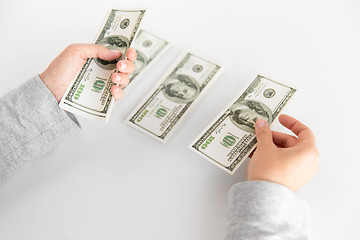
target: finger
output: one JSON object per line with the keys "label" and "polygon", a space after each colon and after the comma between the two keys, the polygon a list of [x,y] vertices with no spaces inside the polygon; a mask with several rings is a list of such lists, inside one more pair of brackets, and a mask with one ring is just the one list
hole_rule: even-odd
{"label": "finger", "polygon": [[272,140],[272,134],[269,126],[266,121],[262,119],[258,119],[256,122],[255,126],[255,130],[257,141],[257,148],[266,150],[270,148],[270,147],[274,147],[274,144]]}
{"label": "finger", "polygon": [[127,74],[125,73],[114,73],[111,75],[111,79],[113,83],[118,84],[119,84],[121,88],[122,88],[126,87],[129,83],[129,78]]}
{"label": "finger", "polygon": [[135,61],[137,57],[137,53],[135,49],[133,48],[129,48],[127,51],[126,55],[127,59],[131,61]]}
{"label": "finger", "polygon": [[251,158],[252,158],[252,157],[254,154],[256,149],[252,151],[248,157]]}
{"label": "finger", "polygon": [[119,86],[115,85],[113,85],[111,89],[111,93],[115,100],[116,101],[123,97],[123,91]]}
{"label": "finger", "polygon": [[134,63],[132,61],[128,60],[120,60],[117,64],[117,68],[120,72],[127,73],[132,73],[134,71],[135,67]]}
{"label": "finger", "polygon": [[68,50],[72,52],[73,53],[77,53],[82,59],[86,60],[89,58],[100,58],[106,60],[113,60],[118,58],[121,56],[121,52],[115,52],[108,49],[100,45],[94,44],[73,44],[68,47]]}
{"label": "finger", "polygon": [[298,136],[299,140],[306,140],[313,141],[315,140],[314,136],[312,132],[307,126],[303,124],[299,121],[287,115],[284,114],[279,117],[279,119],[280,123],[287,128],[291,130],[294,134]]}
{"label": "finger", "polygon": [[274,131],[272,132],[273,140],[274,144],[280,147],[286,148],[294,146],[297,142],[299,140],[295,137],[284,133]]}

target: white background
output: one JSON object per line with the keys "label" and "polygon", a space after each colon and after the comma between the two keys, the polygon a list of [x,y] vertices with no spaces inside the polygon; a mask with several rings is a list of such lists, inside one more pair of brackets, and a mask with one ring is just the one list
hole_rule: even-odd
{"label": "white background", "polygon": [[[49,153],[27,164],[16,172],[10,181],[0,186],[0,239],[22,240],[137,239],[207,240],[224,239],[227,193],[231,186],[245,178],[246,163],[232,177],[187,149],[188,145],[210,121],[224,109],[257,74],[295,86],[299,90],[284,112],[299,119],[311,127],[315,134],[321,157],[319,174],[296,194],[310,204],[310,239],[359,239],[360,189],[358,172],[360,168],[359,141],[360,129],[359,91],[360,43],[360,1],[342,0],[273,0],[230,1],[190,0],[175,1],[163,0],[143,1],[37,0],[29,1],[0,1],[1,96],[41,71],[69,44],[92,42],[109,8],[148,7],[142,27],[168,40],[173,46],[166,56],[154,65],[152,71],[138,81],[113,114],[108,124],[81,118],[82,130],[76,135],[68,138]],[[167,144],[163,145],[125,125],[123,120],[176,56],[182,48],[190,49],[201,56],[214,60],[225,67],[224,74],[213,86],[177,134]],[[276,121],[272,129],[283,129]]]}

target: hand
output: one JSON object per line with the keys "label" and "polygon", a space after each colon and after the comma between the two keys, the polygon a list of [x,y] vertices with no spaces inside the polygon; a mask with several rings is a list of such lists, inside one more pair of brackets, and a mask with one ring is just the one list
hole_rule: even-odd
{"label": "hand", "polygon": [[[100,45],[92,44],[73,44],[69,46],[55,58],[44,72],[40,74],[40,78],[47,87],[59,102],[66,90],[68,86],[75,77],[87,60],[89,58],[100,58],[106,60],[113,60],[118,58],[121,56],[121,52],[114,52]],[[121,72],[112,74],[111,78],[114,83],[119,84],[119,86],[114,85],[111,89],[111,93],[115,100],[120,99],[123,95],[122,89],[128,85],[129,81],[128,73],[132,73],[135,67],[133,61],[137,58],[136,52],[133,48],[129,48],[126,54],[128,60],[120,60],[117,64],[117,69]]]}
{"label": "hand", "polygon": [[262,119],[257,120],[255,129],[257,140],[257,147],[249,163],[247,175],[247,180],[261,180],[273,182],[283,185],[295,192],[315,175],[318,169],[318,164],[319,154],[316,148],[314,135],[308,127],[290,116],[282,115],[278,118],[281,124],[292,131],[297,137],[275,131],[271,132],[267,122]]}

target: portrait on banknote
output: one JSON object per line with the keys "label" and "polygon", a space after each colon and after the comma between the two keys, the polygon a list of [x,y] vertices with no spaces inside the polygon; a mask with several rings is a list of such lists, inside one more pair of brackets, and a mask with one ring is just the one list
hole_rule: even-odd
{"label": "portrait on banknote", "polygon": [[[113,51],[119,51],[123,54],[126,54],[126,52],[129,46],[129,40],[124,36],[118,35],[114,35],[116,36],[108,36],[99,41],[97,44],[101,45]],[[104,69],[111,70],[115,68],[116,64],[119,59],[117,59],[110,61],[105,60],[98,58],[95,61],[99,67],[103,68]]]}
{"label": "portrait on banknote", "polygon": [[163,90],[162,91],[165,96],[165,97],[174,102],[179,103],[187,103],[193,101],[199,95],[200,91],[200,86],[197,81],[193,78],[187,75],[179,74],[174,74],[176,75],[171,75],[163,82],[162,86]]}
{"label": "portrait on banknote", "polygon": [[271,110],[263,103],[253,100],[244,100],[234,103],[230,109],[230,113],[229,117],[233,124],[239,128],[247,132],[254,133],[255,131],[255,124],[256,120],[260,118],[266,120],[270,124],[272,121],[272,117]]}

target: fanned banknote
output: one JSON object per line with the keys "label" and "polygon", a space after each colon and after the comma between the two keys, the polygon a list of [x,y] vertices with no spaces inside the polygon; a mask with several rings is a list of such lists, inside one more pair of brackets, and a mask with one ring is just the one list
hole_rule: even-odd
{"label": "fanned banknote", "polygon": [[168,42],[153,34],[145,30],[141,29],[138,33],[136,38],[131,46],[137,51],[137,58],[134,62],[135,66],[135,69],[133,73],[129,75],[129,83],[133,82],[138,76],[144,72],[153,61],[166,51],[168,46]]}
{"label": "fanned banknote", "polygon": [[202,134],[200,134],[190,146],[191,149],[230,174],[233,174],[255,148],[257,142],[255,134],[255,121],[260,118],[266,120],[270,125],[292,97],[296,91],[296,89],[274,81],[259,75],[258,75],[237,100],[227,107],[225,112],[217,117],[206,129]]}
{"label": "fanned banknote", "polygon": [[146,134],[164,143],[174,132],[185,118],[191,111],[204,93],[220,74],[221,66],[188,52],[183,52],[164,74],[156,85],[127,118],[127,123]]}
{"label": "fanned banknote", "polygon": [[112,50],[123,52],[121,58],[113,61],[106,61],[98,58],[96,59],[92,58],[88,59],[65,93],[59,104],[61,108],[70,112],[87,117],[106,121],[109,119],[114,101],[110,91],[113,84],[111,80],[111,74],[117,71],[116,66],[117,61],[126,57],[126,51],[130,46],[135,36],[145,12],[145,10],[122,10],[112,9],[109,13],[95,43],[106,47]]}
{"label": "fanned banknote", "polygon": [[[123,89],[124,93],[128,93],[129,89],[134,87],[134,84],[130,84],[131,83],[136,81],[140,78],[146,80],[141,77],[150,67],[153,62],[160,58],[160,56],[166,52],[168,48],[169,44],[168,42],[153,34],[144,30],[140,29],[137,34],[137,36],[133,42],[131,47],[135,49],[137,53],[137,59],[134,61],[135,69],[133,73],[129,74],[129,85]],[[118,101],[113,104],[115,108],[120,105],[121,101]]]}

